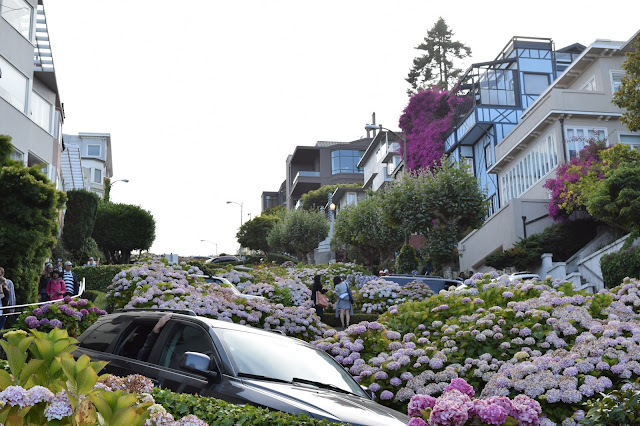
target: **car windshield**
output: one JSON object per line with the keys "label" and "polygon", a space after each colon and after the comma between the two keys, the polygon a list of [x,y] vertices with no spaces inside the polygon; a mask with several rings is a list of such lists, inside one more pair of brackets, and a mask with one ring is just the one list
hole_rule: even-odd
{"label": "car windshield", "polygon": [[344,368],[324,352],[301,344],[292,339],[283,338],[276,335],[272,336],[225,329],[216,329],[216,333],[219,337],[225,350],[239,375],[248,375],[269,378],[279,381],[329,385],[366,398],[366,393]]}

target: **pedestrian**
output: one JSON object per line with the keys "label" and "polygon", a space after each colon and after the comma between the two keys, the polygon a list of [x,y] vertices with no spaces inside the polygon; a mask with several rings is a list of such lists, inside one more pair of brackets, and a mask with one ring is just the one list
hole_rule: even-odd
{"label": "pedestrian", "polygon": [[79,288],[77,278],[74,272],[72,272],[72,267],[73,265],[71,261],[64,261],[64,269],[62,274],[62,278],[66,284],[65,296],[73,296],[78,294]]}
{"label": "pedestrian", "polygon": [[38,292],[41,302],[45,302],[48,301],[48,295],[46,290],[48,282],[51,277],[51,273],[54,269],[53,264],[51,263],[47,263],[39,281]]}
{"label": "pedestrian", "polygon": [[89,261],[84,265],[87,266],[97,266],[97,263],[95,261],[93,257],[89,257]]}
{"label": "pedestrian", "polygon": [[344,282],[340,276],[335,276],[333,280],[335,287],[335,291],[338,296],[338,298],[335,309],[335,316],[339,317],[343,328],[348,327],[350,322],[350,316],[353,315],[353,299],[349,288],[346,282]]}
{"label": "pedestrian", "polygon": [[66,287],[64,280],[60,276],[60,272],[58,269],[54,269],[51,274],[51,278],[48,282],[46,289],[48,295],[48,299],[52,301],[63,299],[65,292]]}
{"label": "pedestrian", "polygon": [[329,290],[322,287],[321,275],[314,275],[314,282],[311,289],[311,299],[314,305],[316,310],[316,315],[321,319],[319,320],[324,321],[324,317],[323,314],[324,308],[328,306],[328,302],[324,296],[324,304],[322,300],[319,306],[318,293],[319,291],[323,295]]}
{"label": "pedestrian", "polygon": [[[15,290],[13,282],[5,277],[5,272],[4,268],[0,267],[0,284],[1,292],[0,298],[2,303],[2,307],[13,306],[15,305]],[[14,309],[3,309],[1,313],[0,320],[0,329],[3,329],[7,318],[7,314],[12,313]]]}

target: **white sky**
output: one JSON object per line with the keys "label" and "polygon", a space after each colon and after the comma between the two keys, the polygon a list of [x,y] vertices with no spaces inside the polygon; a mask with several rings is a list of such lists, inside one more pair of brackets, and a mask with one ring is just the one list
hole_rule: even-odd
{"label": "white sky", "polygon": [[240,223],[240,206],[225,201],[243,203],[243,221],[260,214],[260,199],[262,191],[276,191],[285,178],[285,160],[297,145],[313,145],[317,140],[350,141],[366,135],[364,128],[375,110],[378,123],[395,129],[407,101],[405,80],[419,43],[441,15],[459,40],[471,47],[473,56],[461,65],[492,60],[513,36],[553,38],[557,49],[576,42],[588,45],[598,38],[627,41],[638,29],[640,4],[637,0],[585,1],[512,1],[322,0],[193,0],[188,2],[159,0],[45,0],[45,8],[58,84],[66,115],[63,133],[111,132],[115,180],[126,178],[131,182],[113,185],[112,201],[141,205],[156,217],[156,239],[150,251],[184,255],[213,254],[215,242],[219,253],[237,251],[235,234]]}

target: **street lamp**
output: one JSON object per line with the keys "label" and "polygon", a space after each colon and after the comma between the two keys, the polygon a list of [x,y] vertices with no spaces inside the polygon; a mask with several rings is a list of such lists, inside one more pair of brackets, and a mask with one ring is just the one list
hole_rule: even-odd
{"label": "street lamp", "polygon": [[212,241],[202,239],[199,241],[203,242],[207,242],[215,245],[216,251],[215,249],[215,254],[217,257],[218,253],[218,247],[217,243],[212,242]]}
{"label": "street lamp", "polygon": [[240,223],[242,227],[243,221],[243,204],[241,201],[240,203],[233,201],[226,201],[227,204],[229,204],[233,203],[239,205],[241,210],[240,213]]}
{"label": "street lamp", "polygon": [[118,180],[111,182],[112,187],[115,183],[116,183],[121,181],[127,183],[130,181],[127,179],[121,179],[119,180]]}
{"label": "street lamp", "polygon": [[405,165],[405,167],[408,171],[407,156],[406,143],[406,139],[393,131],[393,130],[387,128],[380,125],[370,124],[365,125],[365,130],[385,130],[396,136],[398,138],[403,142],[403,161]]}

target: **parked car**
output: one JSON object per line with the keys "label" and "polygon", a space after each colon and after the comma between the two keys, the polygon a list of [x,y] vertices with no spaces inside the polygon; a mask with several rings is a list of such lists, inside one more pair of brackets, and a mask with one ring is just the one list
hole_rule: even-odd
{"label": "parked car", "polygon": [[219,256],[205,261],[206,264],[211,263],[225,263],[236,262],[241,263],[242,259],[232,255],[227,255],[223,256]]}
{"label": "parked car", "polygon": [[541,279],[539,275],[527,271],[523,271],[521,272],[516,272],[510,275],[509,277],[510,281],[516,281],[514,280],[523,281],[528,280],[541,281]]}
{"label": "parked car", "polygon": [[200,275],[204,280],[205,282],[212,283],[216,283],[229,288],[233,291],[234,295],[247,299],[260,299],[264,300],[265,297],[257,295],[252,295],[243,293],[230,281],[223,277],[212,276],[204,275]]}
{"label": "parked car", "polygon": [[73,354],[78,357],[85,353],[93,360],[109,361],[104,372],[122,376],[141,374],[151,379],[155,385],[177,392],[196,394],[215,398],[242,405],[247,404],[279,411],[359,425],[405,426],[409,419],[406,415],[374,402],[368,391],[357,383],[347,370],[326,353],[303,341],[265,330],[198,316],[190,311],[175,311],[160,333],[147,361],[137,360],[137,355],[155,325],[167,310],[129,309],[102,316],[79,337],[78,349]]}
{"label": "parked car", "polygon": [[456,280],[442,278],[437,276],[423,275],[395,274],[394,275],[382,276],[383,279],[394,282],[402,286],[404,286],[412,282],[417,281],[423,282],[426,284],[436,293],[444,289],[448,290],[454,287],[456,287],[462,284],[460,281]]}

